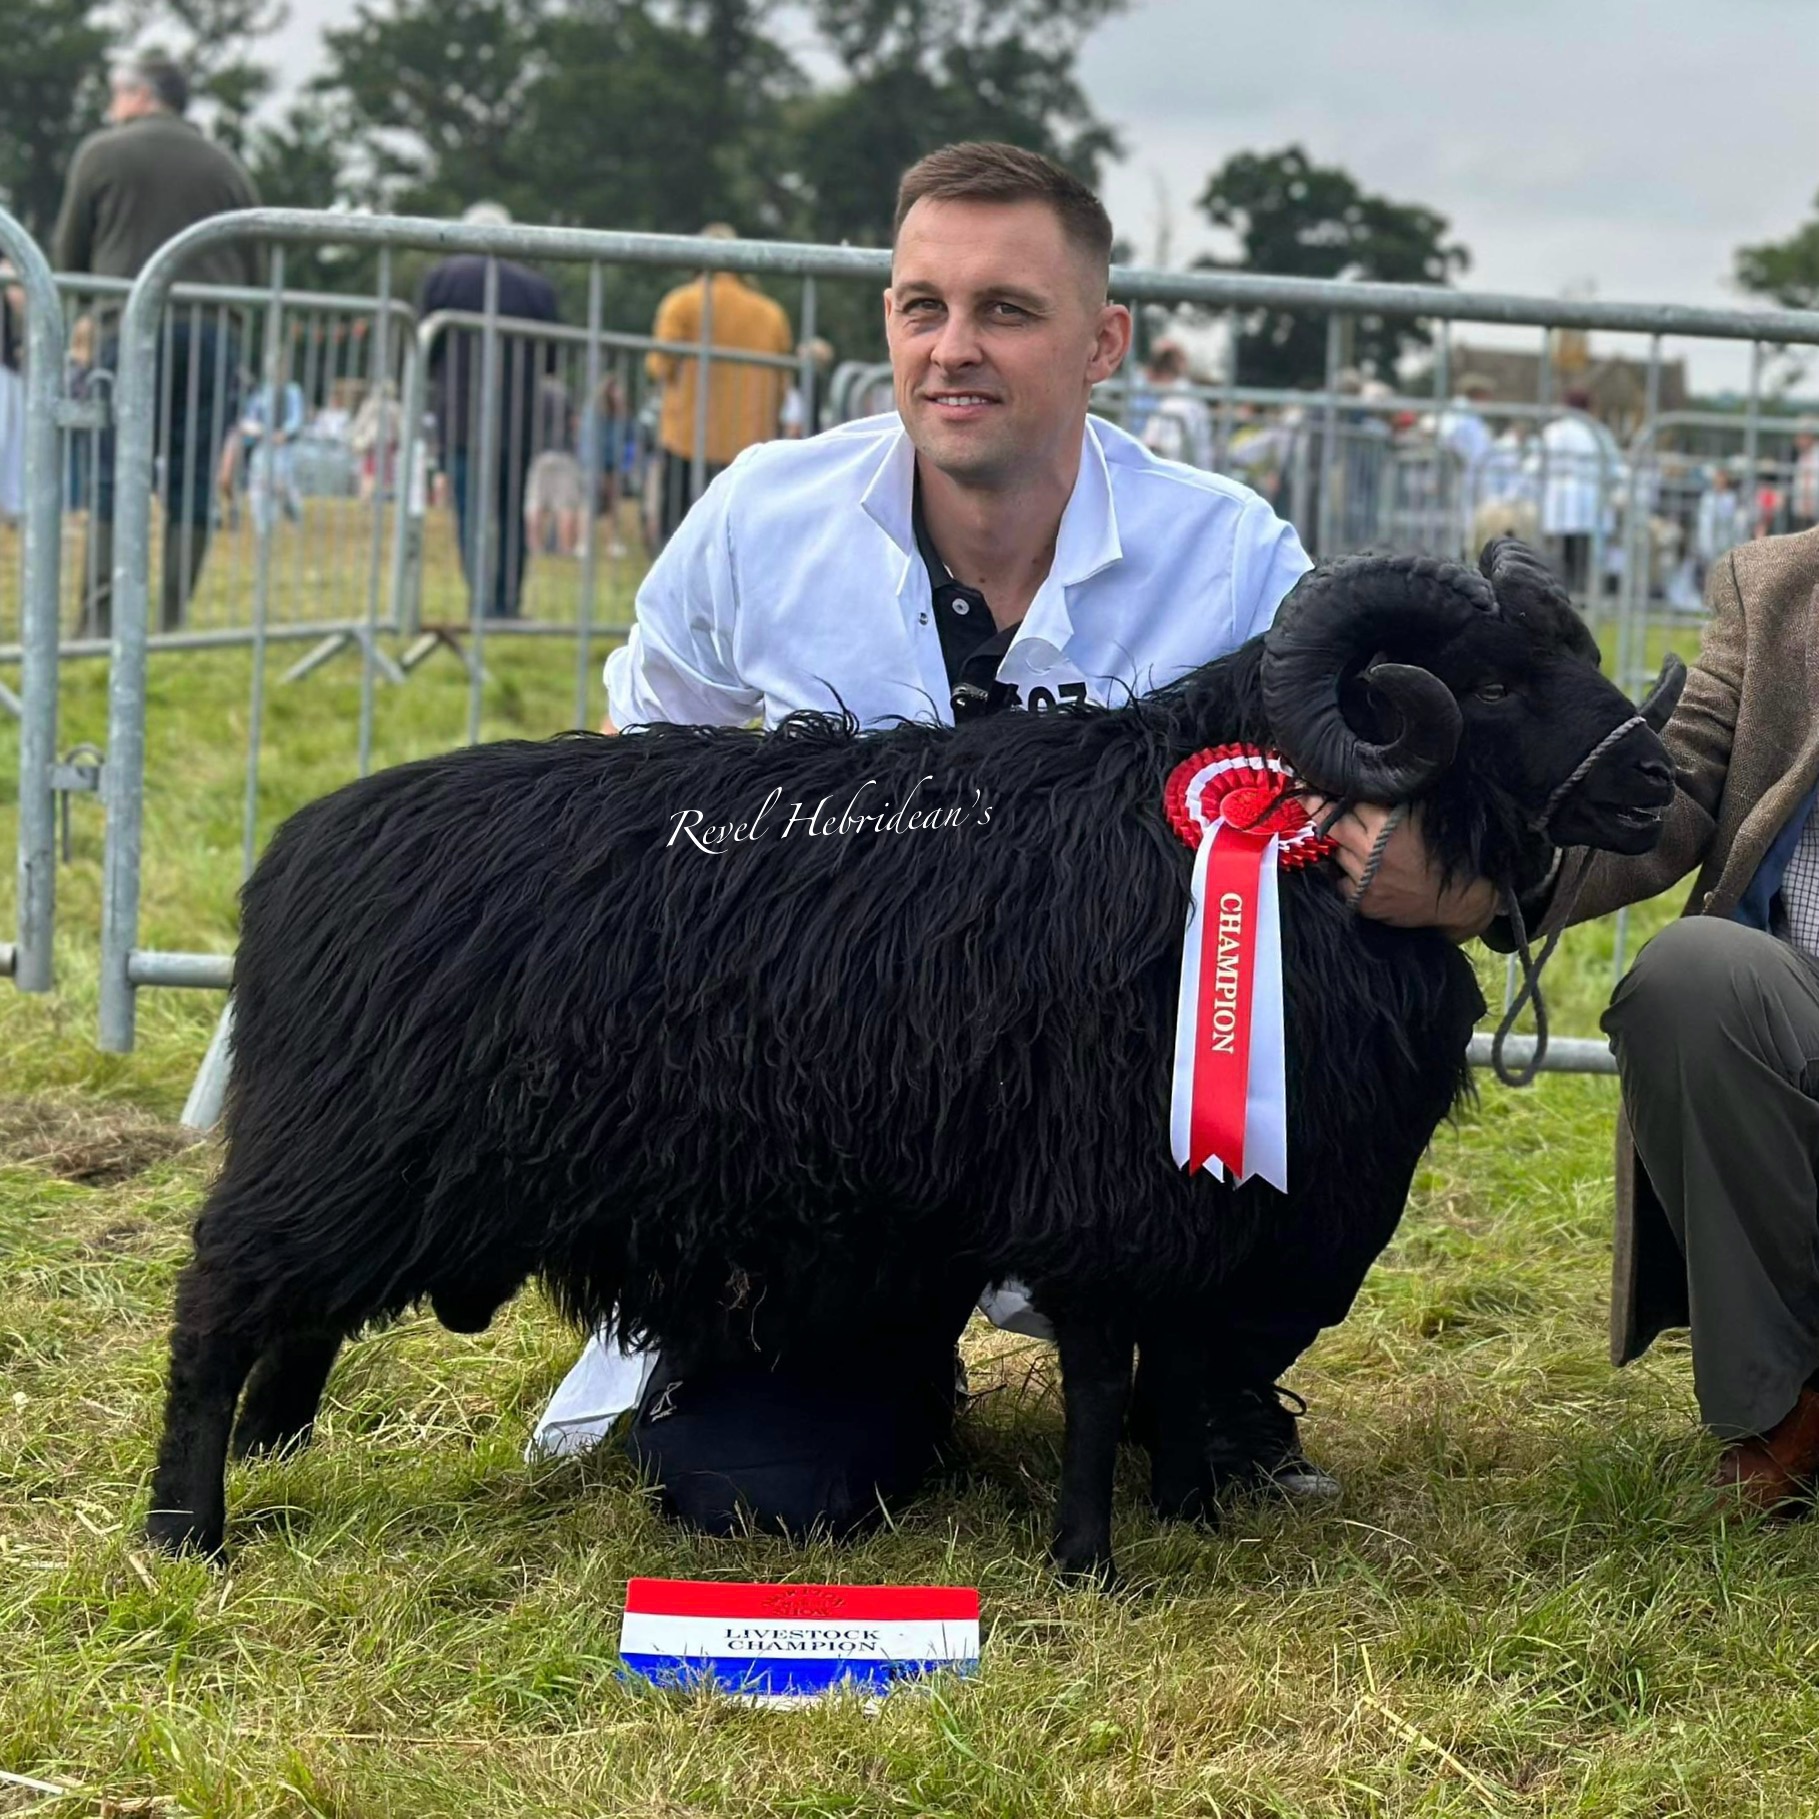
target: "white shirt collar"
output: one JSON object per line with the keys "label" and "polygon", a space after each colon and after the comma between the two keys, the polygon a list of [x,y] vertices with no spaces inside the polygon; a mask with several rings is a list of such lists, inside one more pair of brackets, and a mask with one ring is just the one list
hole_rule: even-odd
{"label": "white shirt collar", "polygon": [[[1016,642],[1039,641],[1059,652],[1064,650],[1073,628],[1065,590],[1088,580],[1123,558],[1110,473],[1104,450],[1090,416],[1083,429],[1081,456],[1075,484],[1059,525],[1051,568],[1022,623]],[[861,507],[908,561],[917,561],[913,524],[914,447],[901,426],[888,443],[860,499]]]}

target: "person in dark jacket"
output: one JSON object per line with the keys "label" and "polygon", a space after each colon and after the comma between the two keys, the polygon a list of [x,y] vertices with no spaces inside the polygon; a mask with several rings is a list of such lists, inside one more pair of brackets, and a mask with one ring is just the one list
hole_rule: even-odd
{"label": "person in dark jacket", "polygon": [[[133,280],[159,247],[192,224],[220,213],[259,206],[257,191],[240,161],[185,120],[189,85],[180,67],[162,56],[147,54],[120,66],[112,76],[107,128],[85,139],[72,160],[53,244],[53,262],[59,271]],[[179,626],[203,563],[210,535],[210,484],[224,431],[237,415],[235,338],[211,312],[179,311],[170,322],[156,392],[160,404],[156,445],[166,458],[160,621],[167,631]],[[114,492],[113,431],[102,433],[87,561],[84,632],[110,635]],[[242,285],[258,283],[258,256],[252,241],[228,241],[201,251],[183,267],[187,281]],[[103,339],[100,366],[117,370],[117,333]]]}
{"label": "person in dark jacket", "polygon": [[[435,340],[431,374],[441,462],[452,492],[463,573],[488,617],[517,617],[526,555],[523,515],[526,474],[535,451],[535,423],[539,380],[554,368],[554,346],[519,333],[501,334],[499,346],[496,441],[490,476],[483,471],[481,372],[484,340],[479,330],[451,330]],[[419,301],[422,318],[443,310],[479,314],[485,310],[487,256],[463,254],[439,262],[426,276]],[[555,290],[548,278],[515,260],[498,259],[496,312],[501,319],[554,323],[560,320]],[[506,226],[512,217],[497,203],[476,203],[462,217],[470,225]],[[486,575],[477,576],[483,525]]]}

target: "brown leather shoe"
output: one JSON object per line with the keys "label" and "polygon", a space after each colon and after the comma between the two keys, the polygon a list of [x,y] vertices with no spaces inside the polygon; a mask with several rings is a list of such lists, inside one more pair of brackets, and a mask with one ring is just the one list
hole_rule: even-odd
{"label": "brown leather shoe", "polygon": [[1819,1390],[1803,1387],[1791,1411],[1768,1432],[1732,1443],[1722,1453],[1712,1481],[1716,1489],[1731,1493],[1747,1507],[1790,1518],[1813,1501],[1819,1478]]}

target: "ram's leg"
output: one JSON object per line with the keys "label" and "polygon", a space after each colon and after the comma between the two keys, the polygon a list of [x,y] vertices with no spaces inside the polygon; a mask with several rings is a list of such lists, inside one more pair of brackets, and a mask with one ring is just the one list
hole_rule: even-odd
{"label": "ram's leg", "polygon": [[1151,1500],[1158,1516],[1165,1520],[1210,1520],[1214,1514],[1202,1442],[1207,1413],[1204,1389],[1209,1369],[1204,1346],[1199,1340],[1199,1323],[1184,1310],[1175,1317],[1142,1330],[1132,1416],[1132,1432],[1149,1453],[1151,1465]]}
{"label": "ram's leg", "polygon": [[1059,1570],[1070,1575],[1091,1575],[1110,1583],[1114,1575],[1111,1541],[1111,1513],[1117,1452],[1131,1379],[1132,1344],[1128,1334],[1103,1324],[1059,1318],[1056,1323],[1064,1389],[1065,1425],[1060,1497],[1052,1556]]}
{"label": "ram's leg", "polygon": [[260,1348],[257,1336],[235,1320],[233,1311],[242,1301],[235,1289],[198,1257],[186,1267],[178,1287],[163,1433],[153,1478],[146,1534],[153,1543],[172,1551],[195,1550],[214,1555],[221,1551],[225,1524],[224,1476],[230,1427],[240,1390]]}
{"label": "ram's leg", "polygon": [[234,1458],[288,1451],[308,1444],[327,1378],[340,1348],[341,1339],[333,1334],[293,1333],[278,1338],[264,1349],[251,1371],[233,1430],[232,1451]]}

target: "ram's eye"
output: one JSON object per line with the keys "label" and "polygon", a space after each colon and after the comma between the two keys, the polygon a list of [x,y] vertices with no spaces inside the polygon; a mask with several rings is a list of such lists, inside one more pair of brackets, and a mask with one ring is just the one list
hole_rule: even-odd
{"label": "ram's eye", "polygon": [[1479,686],[1474,692],[1476,698],[1482,702],[1491,703],[1503,700],[1509,693],[1507,686],[1496,682],[1488,682]]}

